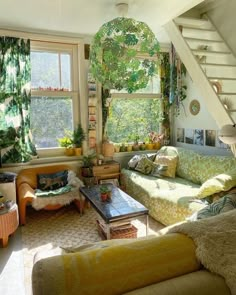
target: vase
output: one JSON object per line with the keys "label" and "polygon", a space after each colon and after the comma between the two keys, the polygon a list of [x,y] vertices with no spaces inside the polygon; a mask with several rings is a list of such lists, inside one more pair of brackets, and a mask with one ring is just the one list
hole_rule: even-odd
{"label": "vase", "polygon": [[75,155],[78,156],[82,155],[82,148],[81,147],[77,147],[75,148],[74,149]]}
{"label": "vase", "polygon": [[146,149],[149,150],[155,149],[154,148],[154,144],[152,143],[147,143],[146,145]]}
{"label": "vase", "polygon": [[161,143],[160,142],[156,142],[155,144],[154,142],[154,148],[155,150],[159,150],[161,147]]}
{"label": "vase", "polygon": [[103,155],[106,157],[112,157],[114,154],[114,145],[111,143],[103,143],[102,145]]}
{"label": "vase", "polygon": [[74,154],[74,148],[66,148],[65,151],[65,155],[68,156],[73,156]]}

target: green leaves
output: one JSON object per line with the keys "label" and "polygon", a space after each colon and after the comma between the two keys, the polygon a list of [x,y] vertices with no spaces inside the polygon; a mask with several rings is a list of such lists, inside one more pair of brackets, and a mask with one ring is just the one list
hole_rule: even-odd
{"label": "green leaves", "polygon": [[[94,37],[90,50],[90,58],[91,72],[95,79],[101,83],[104,89],[115,89],[119,90],[124,89],[131,93],[139,89],[146,87],[150,77],[157,73],[158,65],[155,60],[149,60],[148,56],[153,56],[159,52],[159,44],[150,28],[145,23],[136,21],[130,18],[125,18],[119,17],[103,25]],[[146,60],[144,63],[137,55],[143,54],[148,55]]]}

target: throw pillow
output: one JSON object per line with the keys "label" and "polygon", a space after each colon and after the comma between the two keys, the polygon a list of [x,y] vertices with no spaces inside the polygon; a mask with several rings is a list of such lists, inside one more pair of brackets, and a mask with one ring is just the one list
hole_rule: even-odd
{"label": "throw pillow", "polygon": [[159,165],[161,166],[168,167],[165,171],[162,172],[162,176],[171,177],[171,178],[175,178],[175,176],[177,164],[178,157],[174,156],[167,156],[157,155],[154,162]]}
{"label": "throw pillow", "polygon": [[232,210],[236,208],[236,193],[234,193],[226,195],[217,201],[196,212],[190,217],[187,219],[190,221],[195,221],[201,219],[207,218]]}
{"label": "throw pillow", "polygon": [[140,160],[144,158],[146,158],[150,160],[150,161],[154,161],[155,157],[156,157],[156,153],[147,153],[149,154],[136,155],[131,158],[128,163],[128,168],[130,169],[134,169],[135,171],[135,168]]}
{"label": "throw pillow", "polygon": [[135,170],[147,175],[147,174],[151,174],[151,173],[153,169],[153,162],[147,158],[145,157],[143,157],[137,164],[135,168]]}
{"label": "throw pillow", "polygon": [[202,184],[197,195],[198,198],[204,198],[206,197],[222,191],[227,191],[236,186],[236,169],[234,169],[230,171],[222,174],[216,175],[216,176],[209,179]]}
{"label": "throw pillow", "polygon": [[153,175],[151,176],[157,177],[161,177],[165,176],[166,171],[168,170],[168,166],[166,165],[161,165],[154,163],[153,164],[154,166],[151,174]]}
{"label": "throw pillow", "polygon": [[66,170],[55,173],[47,174],[38,174],[37,177],[37,188],[43,191],[55,190],[64,186],[69,182],[67,181],[68,175],[68,171]]}

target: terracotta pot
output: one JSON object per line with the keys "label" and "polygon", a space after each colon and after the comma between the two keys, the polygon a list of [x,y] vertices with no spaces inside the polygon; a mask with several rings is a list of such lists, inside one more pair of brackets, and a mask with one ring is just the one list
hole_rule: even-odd
{"label": "terracotta pot", "polygon": [[106,201],[108,197],[107,193],[101,193],[100,196],[102,201],[105,202]]}

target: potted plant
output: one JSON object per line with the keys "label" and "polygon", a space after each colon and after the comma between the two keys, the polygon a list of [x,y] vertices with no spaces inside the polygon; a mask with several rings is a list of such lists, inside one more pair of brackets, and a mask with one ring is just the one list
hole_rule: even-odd
{"label": "potted plant", "polygon": [[109,201],[111,198],[111,191],[108,186],[104,185],[103,184],[100,188],[100,196],[102,201]]}
{"label": "potted plant", "polygon": [[85,133],[80,123],[79,123],[77,127],[73,132],[72,136],[72,140],[75,150],[75,155],[79,156],[80,155],[82,154],[82,144],[85,139]]}
{"label": "potted plant", "polygon": [[74,155],[74,151],[72,138],[68,137],[70,136],[66,136],[62,138],[59,138],[58,140],[60,147],[64,147],[65,149],[65,155],[70,156]]}
{"label": "potted plant", "polygon": [[87,154],[89,155],[84,155],[83,158],[82,162],[81,173],[83,177],[93,177],[93,173],[92,169],[93,165],[94,167],[95,161],[97,157],[96,153],[92,152],[94,153]]}

